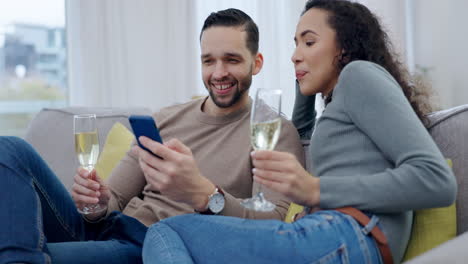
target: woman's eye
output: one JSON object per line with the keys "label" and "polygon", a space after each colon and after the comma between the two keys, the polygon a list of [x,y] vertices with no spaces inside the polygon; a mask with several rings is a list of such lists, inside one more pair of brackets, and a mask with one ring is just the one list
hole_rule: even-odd
{"label": "woman's eye", "polygon": [[311,41],[307,41],[306,44],[306,46],[311,46],[316,42]]}

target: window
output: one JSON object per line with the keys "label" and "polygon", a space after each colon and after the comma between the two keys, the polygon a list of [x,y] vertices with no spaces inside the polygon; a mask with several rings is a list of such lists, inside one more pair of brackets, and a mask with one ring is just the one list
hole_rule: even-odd
{"label": "window", "polygon": [[65,0],[46,0],[38,1],[17,0],[0,2],[0,135],[24,136],[27,125],[37,112],[46,107],[63,107],[67,105],[67,96],[68,92],[67,77],[65,21]]}

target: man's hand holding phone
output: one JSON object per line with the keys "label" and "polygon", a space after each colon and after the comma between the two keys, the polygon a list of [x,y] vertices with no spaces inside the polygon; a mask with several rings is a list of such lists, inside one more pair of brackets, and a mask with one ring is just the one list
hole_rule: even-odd
{"label": "man's hand holding phone", "polygon": [[208,202],[208,196],[213,193],[216,188],[215,185],[201,174],[190,149],[177,139],[172,139],[163,144],[152,140],[146,137],[140,137],[140,141],[142,145],[160,158],[155,156],[149,152],[144,150],[138,146],[134,146],[132,150],[139,158],[139,163],[147,181],[152,187],[155,190],[175,201],[186,203],[197,211],[204,211]]}
{"label": "man's hand holding phone", "polygon": [[172,139],[165,143],[163,142],[153,118],[149,116],[130,116],[129,121],[131,125],[139,146],[134,146],[132,150],[135,155],[139,157],[139,163],[147,181],[155,191],[158,191],[175,201],[183,202],[191,206],[195,209],[201,211],[205,210],[208,197],[216,189],[215,185],[201,174],[190,149],[177,139]]}
{"label": "man's hand holding phone", "polygon": [[151,116],[135,115],[131,115],[129,118],[129,122],[131,126],[139,147],[151,153],[153,153],[143,145],[142,145],[140,141],[140,137],[144,136],[152,140],[157,142],[162,143],[162,139],[160,135],[159,131],[154,120]]}

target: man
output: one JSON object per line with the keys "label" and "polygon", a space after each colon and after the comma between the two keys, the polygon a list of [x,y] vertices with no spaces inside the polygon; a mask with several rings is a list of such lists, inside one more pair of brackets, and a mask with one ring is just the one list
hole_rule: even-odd
{"label": "man", "polygon": [[[209,211],[208,204],[208,197],[215,192],[216,186],[222,190],[225,200],[224,208],[218,214],[251,218],[284,218],[289,202],[275,193],[265,189],[265,195],[276,203],[277,208],[274,212],[265,213],[247,210],[240,205],[240,200],[251,196],[259,188],[252,184],[252,166],[250,156],[250,107],[251,101],[247,93],[254,75],[260,72],[263,62],[263,57],[258,51],[258,29],[249,16],[239,10],[229,9],[210,15],[206,20],[200,36],[201,49],[202,77],[210,96],[203,99],[164,109],[155,115],[165,145],[143,139],[142,144],[164,159],[158,159],[136,146],[119,168],[122,173],[116,173],[109,183],[117,193],[116,197],[124,201],[145,189],[143,203],[148,203],[131,212],[122,207],[110,207],[122,210],[127,214],[135,217],[147,225],[166,217],[185,213]],[[289,121],[284,121],[277,149],[290,152],[302,159],[302,153],[296,130]],[[140,186],[135,185],[135,178],[139,178]],[[142,212],[143,208],[153,213],[147,214]],[[133,176],[128,178],[130,168]],[[141,198],[132,198],[137,200],[141,202]],[[174,201],[182,202],[174,205]]]}
{"label": "man", "polygon": [[[107,212],[85,215],[87,223],[82,220],[62,186],[58,186],[57,181],[38,157],[22,143],[1,141],[0,145],[10,146],[9,155],[14,156],[14,149],[19,149],[31,156],[32,164],[40,164],[31,169],[14,168],[7,176],[7,180],[15,179],[20,185],[17,174],[25,174],[31,186],[15,196],[30,198],[29,210],[37,213],[31,216],[37,221],[23,229],[34,234],[29,235],[29,245],[26,249],[19,246],[24,240],[19,235],[12,244],[25,256],[32,252],[35,258],[10,258],[11,262],[28,261],[41,264],[50,257],[54,263],[141,263],[141,248],[147,226],[170,216],[195,212],[254,218],[283,218],[289,204],[284,197],[265,189],[265,197],[277,205],[276,211],[265,213],[246,210],[238,203],[244,198],[250,197],[257,188],[252,179],[252,172],[249,122],[251,101],[247,93],[252,79],[262,68],[263,58],[258,51],[258,30],[252,19],[240,10],[229,9],[209,15],[201,32],[202,65],[203,81],[211,96],[206,98],[166,108],[154,115],[165,144],[160,144],[144,137],[140,138],[142,144],[161,158],[156,157],[135,145],[114,171],[107,184],[102,182],[94,172],[88,173],[84,170],[78,170],[72,190],[73,199],[78,209],[85,204],[107,203]],[[291,123],[284,121],[277,149],[293,153],[299,160],[304,161],[298,134]],[[0,213],[12,211],[10,207],[3,205]],[[2,182],[3,189],[12,191],[13,187]],[[11,166],[0,156],[0,165]],[[49,243],[43,244],[43,230]],[[42,212],[36,207],[38,200],[42,208]],[[12,227],[4,224],[2,231]],[[27,172],[39,171],[38,176]],[[42,231],[41,220],[45,225]]]}

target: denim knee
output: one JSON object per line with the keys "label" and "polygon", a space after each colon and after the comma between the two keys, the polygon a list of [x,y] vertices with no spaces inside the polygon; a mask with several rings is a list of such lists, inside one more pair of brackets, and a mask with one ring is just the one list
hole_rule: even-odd
{"label": "denim knee", "polygon": [[149,227],[148,228],[148,229],[145,236],[145,241],[149,236],[153,236],[153,233],[157,233],[158,224],[159,225],[161,224],[157,222],[158,223],[153,224]]}
{"label": "denim knee", "polygon": [[23,139],[15,136],[0,136],[0,144],[2,151],[3,149],[2,154],[12,152],[26,150],[24,149],[30,150],[31,148],[30,144]]}
{"label": "denim knee", "polygon": [[0,136],[0,163],[7,167],[16,167],[17,162],[23,161],[32,154],[36,154],[36,152],[30,144],[24,140],[18,137],[12,136]]}
{"label": "denim knee", "polygon": [[194,264],[191,255],[184,242],[176,231],[164,223],[159,222],[151,226],[146,234],[145,240],[143,244],[143,252],[142,254],[144,263],[166,263],[177,264],[181,263],[186,264]]}

